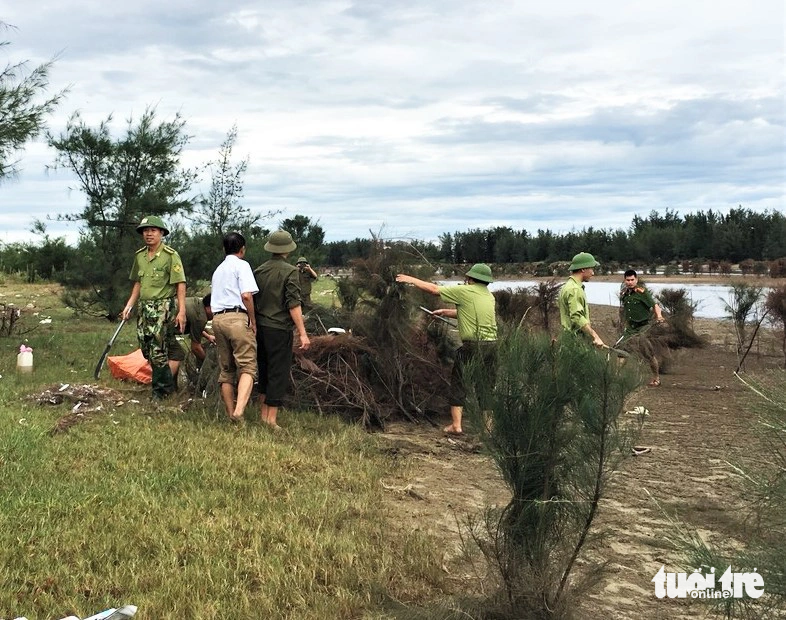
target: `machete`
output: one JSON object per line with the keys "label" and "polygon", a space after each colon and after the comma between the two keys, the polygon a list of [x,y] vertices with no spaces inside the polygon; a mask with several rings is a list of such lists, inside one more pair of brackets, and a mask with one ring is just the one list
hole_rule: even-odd
{"label": "machete", "polygon": [[98,379],[102,368],[105,361],[111,348],[119,334],[121,330],[127,321],[127,319],[123,319],[118,326],[114,332],[112,336],[108,342],[96,366],[94,373],[94,378]]}
{"label": "machete", "polygon": [[452,327],[456,327],[456,324],[445,318],[439,315],[437,315],[432,311],[422,306],[419,306],[420,310],[424,311],[432,317],[436,319],[440,320],[446,323]]}

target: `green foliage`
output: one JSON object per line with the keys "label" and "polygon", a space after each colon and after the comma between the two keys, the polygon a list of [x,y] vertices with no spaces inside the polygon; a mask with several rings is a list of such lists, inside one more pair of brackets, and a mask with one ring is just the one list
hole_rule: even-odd
{"label": "green foliage", "polygon": [[187,285],[191,290],[192,282],[199,280],[210,281],[215,268],[225,259],[222,242],[222,237],[206,230],[199,232],[188,233],[179,226],[175,226],[172,232],[167,239],[166,242],[176,248],[181,258],[188,281]]}
{"label": "green foliage", "polygon": [[751,285],[745,282],[733,282],[730,287],[728,302],[724,301],[724,308],[729,318],[734,323],[737,340],[737,354],[741,353],[747,341],[746,332],[746,326],[751,317],[755,321],[758,316],[758,310],[763,294],[763,287]]}
{"label": "green foliage", "polygon": [[125,136],[115,140],[110,130],[111,116],[94,128],[87,126],[78,113],[71,117],[64,132],[58,137],[48,136],[49,144],[58,151],[55,167],[67,168],[75,174],[88,202],[82,212],[64,219],[84,222],[79,245],[80,262],[73,266],[64,281],[73,293],[72,299],[81,299],[81,308],[99,313],[112,320],[120,311],[130,288],[127,281],[133,253],[142,244],[135,228],[144,215],[171,216],[181,211],[189,212],[192,206],[187,194],[195,178],[195,172],[180,169],[180,156],[189,139],[184,130],[185,123],[177,114],[172,121],[158,122],[153,109],[146,109],[136,126],[130,118]]}
{"label": "green foliage", "polygon": [[220,147],[218,159],[205,165],[205,169],[211,175],[211,184],[207,195],[200,196],[189,219],[197,225],[195,233],[206,232],[220,241],[227,232],[236,231],[245,232],[260,236],[265,236],[259,225],[262,220],[269,219],[280,211],[270,211],[265,214],[252,212],[241,204],[243,193],[243,178],[248,168],[248,158],[232,164],[232,154],[238,133],[237,126],[233,125]]}
{"label": "green foliage", "polygon": [[318,221],[312,221],[311,218],[301,215],[296,215],[291,218],[287,218],[281,221],[280,228],[289,232],[298,246],[295,252],[300,256],[306,256],[312,266],[317,267],[323,263],[325,258],[325,252],[323,248],[325,234],[324,230]]}
{"label": "green foliage", "polygon": [[498,290],[493,292],[496,302],[496,311],[499,321],[513,327],[525,325],[550,332],[558,324],[558,311],[557,300],[561,283],[551,279],[526,288],[517,290],[505,289]]}
{"label": "green foliage", "polygon": [[[587,537],[610,475],[629,452],[635,427],[624,424],[620,418],[627,397],[637,385],[639,379],[630,365],[621,366],[579,339],[567,334],[554,343],[547,333],[529,334],[521,330],[509,331],[500,338],[496,384],[484,368],[473,368],[480,394],[468,404],[469,413],[487,430],[482,437],[513,495],[509,504],[486,522],[487,532],[474,531],[477,541],[500,578],[504,596],[495,600],[497,618],[546,618],[566,616],[569,608],[569,577]],[[480,412],[480,402],[490,403],[491,412]]]}
{"label": "green foliage", "polygon": [[[591,227],[559,234],[547,229],[531,234],[525,230],[516,231],[508,227],[499,227],[441,234],[438,244],[432,244],[436,262],[460,264],[479,262],[494,263],[539,262],[550,263],[568,260],[578,252],[587,251],[599,258],[602,270],[613,270],[615,264],[638,264],[650,267],[684,258],[713,257],[735,263],[751,257],[750,270],[753,271],[753,260],[772,259],[786,256],[786,217],[778,210],[757,212],[739,207],[724,215],[711,211],[690,213],[680,217],[674,210],[652,211],[647,217],[635,216],[629,229],[605,230]],[[328,265],[344,266],[353,258],[366,257],[368,248],[340,241],[327,243]],[[683,272],[691,271],[691,261],[685,261]],[[703,261],[695,260],[697,274]]]}
{"label": "green foliage", "polygon": [[784,355],[784,365],[786,368],[786,285],[771,289],[767,294],[765,305],[770,321],[781,329],[782,336],[782,348]]}
{"label": "green foliage", "polygon": [[350,278],[343,277],[336,280],[336,294],[341,305],[347,312],[352,313],[360,300],[360,290],[355,281]]}
{"label": "green foliage", "polygon": [[0,244],[0,271],[9,274],[24,274],[25,279],[31,283],[39,279],[44,279],[56,281],[62,279],[68,267],[78,261],[77,249],[68,245],[64,238],[52,238],[47,234],[45,225],[39,221],[35,221],[32,231],[43,238],[37,243],[22,242],[7,244]]}
{"label": "green foliage", "polygon": [[656,299],[668,316],[668,321],[673,333],[669,338],[668,347],[673,348],[703,346],[706,342],[693,330],[693,320],[698,304],[690,298],[688,290],[684,288],[677,289],[665,288],[657,294]]}
{"label": "green foliage", "polygon": [[[44,94],[49,84],[49,72],[53,63],[50,61],[27,71],[25,62],[7,65],[0,70],[0,181],[15,174],[17,170],[17,162],[10,159],[16,154],[21,151],[26,143],[35,137],[44,129],[46,117],[52,112],[64,95],[63,91],[47,99]],[[0,30],[8,28],[6,24],[0,21]],[[0,48],[10,44],[6,41],[0,41]]]}

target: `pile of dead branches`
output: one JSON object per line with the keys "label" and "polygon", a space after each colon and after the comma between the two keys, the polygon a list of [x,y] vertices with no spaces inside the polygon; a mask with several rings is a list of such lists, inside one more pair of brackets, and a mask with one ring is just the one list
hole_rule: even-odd
{"label": "pile of dead branches", "polygon": [[333,312],[331,319],[346,328],[346,334],[311,337],[311,349],[304,353],[298,353],[292,372],[294,388],[292,405],[327,413],[337,413],[360,421],[365,425],[382,427],[390,418],[429,421],[446,411],[452,351],[456,346],[446,325],[430,319],[418,306],[435,303],[394,281],[399,272],[412,272],[412,258],[406,256],[403,248],[381,243],[368,259],[355,261],[353,265],[352,288],[358,299],[341,313]]}
{"label": "pile of dead branches", "polygon": [[292,371],[293,385],[292,406],[312,409],[324,414],[336,414],[358,421],[367,426],[383,427],[388,419],[431,420],[446,411],[449,380],[445,365],[440,362],[437,349],[430,340],[429,331],[423,324],[408,344],[406,354],[391,349],[379,350],[365,337],[349,334],[318,336],[311,338],[311,349],[297,353]]}

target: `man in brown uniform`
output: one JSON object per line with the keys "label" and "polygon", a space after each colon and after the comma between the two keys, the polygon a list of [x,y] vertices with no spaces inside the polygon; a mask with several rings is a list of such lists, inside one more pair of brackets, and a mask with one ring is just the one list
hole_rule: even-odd
{"label": "man in brown uniform", "polygon": [[272,233],[264,246],[265,250],[272,253],[272,258],[253,271],[259,291],[254,297],[257,326],[258,384],[261,396],[260,416],[262,422],[278,430],[277,413],[289,388],[290,367],[292,363],[293,327],[298,331],[301,349],[309,349],[310,343],[303,320],[297,268],[286,262],[286,257],[298,247],[288,232],[282,230]]}
{"label": "man in brown uniform", "polygon": [[211,344],[215,344],[215,337],[205,330],[208,321],[212,320],[213,316],[211,305],[211,294],[201,297],[188,297],[186,300],[186,327],[185,331],[189,334],[191,342],[191,350],[197,361],[197,365],[201,366],[205,359],[206,353],[202,343],[203,339],[207,341]]}
{"label": "man in brown uniform", "polygon": [[311,296],[312,286],[313,281],[317,280],[318,276],[310,265],[305,257],[302,256],[298,258],[297,264],[299,279],[302,306],[306,311],[312,308]]}

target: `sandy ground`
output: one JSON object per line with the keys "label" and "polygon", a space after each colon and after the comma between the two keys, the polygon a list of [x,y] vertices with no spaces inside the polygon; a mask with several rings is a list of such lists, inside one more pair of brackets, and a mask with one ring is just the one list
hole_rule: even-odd
{"label": "sandy ground", "polygon": [[[643,405],[649,412],[638,444],[653,448],[647,455],[631,456],[614,476],[593,527],[595,534],[604,534],[604,540],[587,545],[580,561],[583,567],[599,561],[608,563],[600,583],[578,602],[577,618],[693,618],[707,615],[706,603],[655,598],[652,578],[662,565],[674,572],[681,566],[680,554],[665,541],[673,531],[676,518],[709,540],[735,545],[745,517],[738,482],[726,462],[738,462],[755,454],[757,444],[752,429],[757,419],[749,404],[750,392],[733,374],[737,364],[733,335],[727,321],[697,320],[694,328],[710,340],[710,347],[678,351],[668,374],[663,374],[661,388],[642,387],[632,396],[631,405]],[[472,439],[447,438],[437,429],[421,425],[402,424],[391,426],[383,436],[402,463],[399,473],[386,481],[388,507],[397,526],[423,530],[438,538],[444,550],[443,567],[458,594],[472,587],[478,575],[461,552],[461,526],[468,515],[478,515],[485,505],[504,505],[510,496],[493,464]],[[748,371],[782,365],[783,357],[778,339],[770,333],[745,365]],[[593,305],[594,324],[607,342],[616,340],[616,309]]]}

